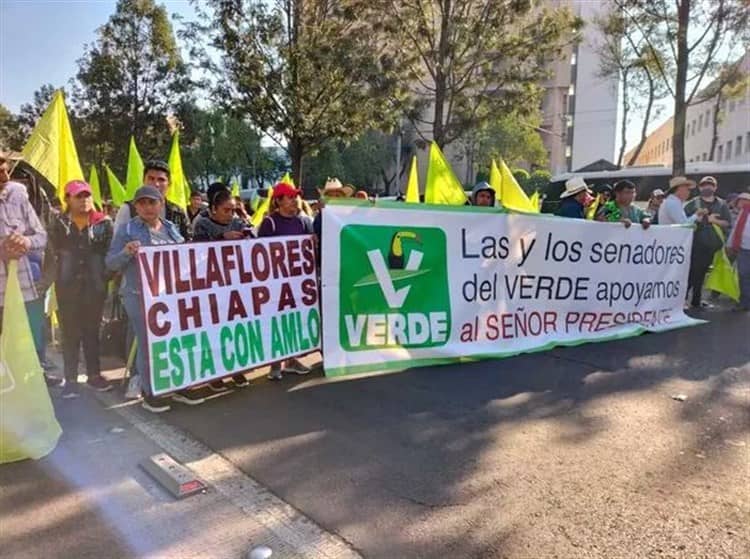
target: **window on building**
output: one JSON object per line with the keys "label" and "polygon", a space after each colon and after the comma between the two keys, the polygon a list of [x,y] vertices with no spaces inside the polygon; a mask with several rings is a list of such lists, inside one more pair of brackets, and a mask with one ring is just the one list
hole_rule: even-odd
{"label": "window on building", "polygon": [[572,155],[572,150],[570,145],[566,145],[565,150],[565,156],[566,158],[570,158]]}
{"label": "window on building", "polygon": [[703,124],[703,114],[700,114],[698,120],[698,130],[699,132],[702,128]]}
{"label": "window on building", "polygon": [[736,102],[735,100],[731,100],[729,103],[729,112],[733,112],[735,110]]}
{"label": "window on building", "polygon": [[708,157],[708,155],[705,151],[702,155],[702,161],[707,161]]}
{"label": "window on building", "polygon": [[746,152],[750,152],[750,132],[748,132],[747,134],[746,132],[745,146],[745,150]]}
{"label": "window on building", "polygon": [[723,146],[718,146],[717,151],[717,162],[721,162],[723,158]]}
{"label": "window on building", "polygon": [[740,156],[742,153],[742,144],[743,138],[741,135],[736,137],[736,148],[735,155]]}
{"label": "window on building", "polygon": [[575,94],[575,84],[571,83],[569,87],[568,94],[570,96],[576,95]]}
{"label": "window on building", "polygon": [[571,55],[571,58],[570,62],[571,66],[575,66],[577,63],[577,52],[574,50]]}
{"label": "window on building", "polygon": [[727,160],[731,159],[732,155],[732,151],[733,143],[730,139],[726,144],[725,155]]}
{"label": "window on building", "polygon": [[712,122],[710,118],[710,110],[707,110],[705,114],[705,124],[707,128]]}

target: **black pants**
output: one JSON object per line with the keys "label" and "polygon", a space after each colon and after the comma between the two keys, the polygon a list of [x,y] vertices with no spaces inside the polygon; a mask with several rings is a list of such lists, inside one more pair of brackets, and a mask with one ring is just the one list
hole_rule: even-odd
{"label": "black pants", "polygon": [[691,304],[694,306],[699,306],[701,301],[703,286],[706,275],[713,261],[714,252],[709,247],[693,244],[692,253],[689,272],[688,289],[692,289]]}
{"label": "black pants", "polygon": [[61,330],[65,377],[67,381],[76,382],[77,378],[80,350],[82,345],[86,364],[87,376],[91,379],[101,375],[99,335],[103,314],[105,295],[88,292],[84,293],[68,293],[57,291],[59,310],[58,314]]}

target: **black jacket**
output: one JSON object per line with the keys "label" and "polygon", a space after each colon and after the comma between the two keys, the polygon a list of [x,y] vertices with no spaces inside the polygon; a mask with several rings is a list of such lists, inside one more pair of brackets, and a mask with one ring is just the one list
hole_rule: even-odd
{"label": "black jacket", "polygon": [[105,295],[109,276],[104,259],[112,239],[113,231],[113,224],[110,218],[98,212],[92,212],[88,226],[79,231],[67,213],[58,215],[51,222],[48,228],[48,252],[46,256],[50,258],[58,297],[71,293],[89,292],[93,295]]}

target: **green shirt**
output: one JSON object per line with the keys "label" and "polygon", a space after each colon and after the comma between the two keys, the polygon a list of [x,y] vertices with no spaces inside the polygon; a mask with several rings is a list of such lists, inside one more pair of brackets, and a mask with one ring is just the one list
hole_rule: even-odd
{"label": "green shirt", "polygon": [[636,206],[632,204],[625,208],[619,207],[614,200],[606,203],[597,213],[597,219],[609,222],[620,222],[624,219],[627,219],[634,223],[641,223],[644,219],[648,219],[649,215]]}

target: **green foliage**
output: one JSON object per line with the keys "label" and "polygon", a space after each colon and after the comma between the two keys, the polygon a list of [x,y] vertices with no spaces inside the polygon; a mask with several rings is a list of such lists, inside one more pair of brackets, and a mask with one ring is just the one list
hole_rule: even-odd
{"label": "green foliage", "polygon": [[517,168],[512,170],[512,173],[517,182],[522,186],[529,180],[530,176],[529,172],[522,168]]}
{"label": "green foliage", "polygon": [[119,0],[114,14],[98,31],[95,43],[87,46],[84,56],[79,60],[78,85],[74,93],[75,108],[81,124],[79,149],[82,160],[89,162],[109,161],[118,174],[123,175],[126,163],[128,141],[131,135],[135,137],[144,160],[156,156],[164,158],[169,149],[170,133],[166,120],[167,115],[175,114],[180,118],[188,104],[191,86],[186,67],[181,58],[166,10],[152,0]]}
{"label": "green foliage", "polygon": [[413,95],[424,101],[409,115],[419,131],[429,128],[429,134],[422,134],[422,140],[430,136],[442,147],[473,133],[494,117],[514,111],[524,117],[538,108],[542,89],[537,85],[546,77],[547,63],[559,54],[563,45],[573,42],[582,23],[566,8],[540,8],[528,1],[488,0],[361,0],[360,13],[371,20],[374,29],[386,29],[392,50],[410,54],[404,63],[411,76],[410,88]]}
{"label": "green foliage", "polygon": [[219,65],[204,49],[203,64],[218,76],[217,98],[239,115],[249,118],[260,130],[285,141],[292,160],[293,177],[299,182],[303,157],[323,147],[330,138],[348,142],[370,128],[389,129],[399,116],[395,101],[401,97],[401,66],[395,62],[395,54],[384,47],[388,44],[355,7],[357,2],[350,0],[331,2],[325,0],[278,0],[263,2],[252,0],[210,0],[207,4],[211,11],[201,15],[201,22],[189,28],[188,37],[194,39],[194,48],[206,42],[220,53]]}
{"label": "green foliage", "polygon": [[373,190],[374,185],[380,181],[386,183],[394,179],[388,173],[392,173],[396,147],[394,137],[374,130],[369,130],[349,145],[334,141],[327,143],[317,154],[306,159],[304,165],[306,169],[304,187],[309,190],[322,187],[328,177],[337,176],[342,182],[355,185],[358,189]]}
{"label": "green foliage", "polygon": [[12,113],[8,108],[0,103],[0,149],[12,149],[19,150],[22,148],[23,136],[20,124],[17,116]]}
{"label": "green foliage", "polygon": [[529,195],[536,191],[543,193],[545,192],[551,180],[552,176],[549,171],[539,169],[532,172],[523,186],[524,189]]}

